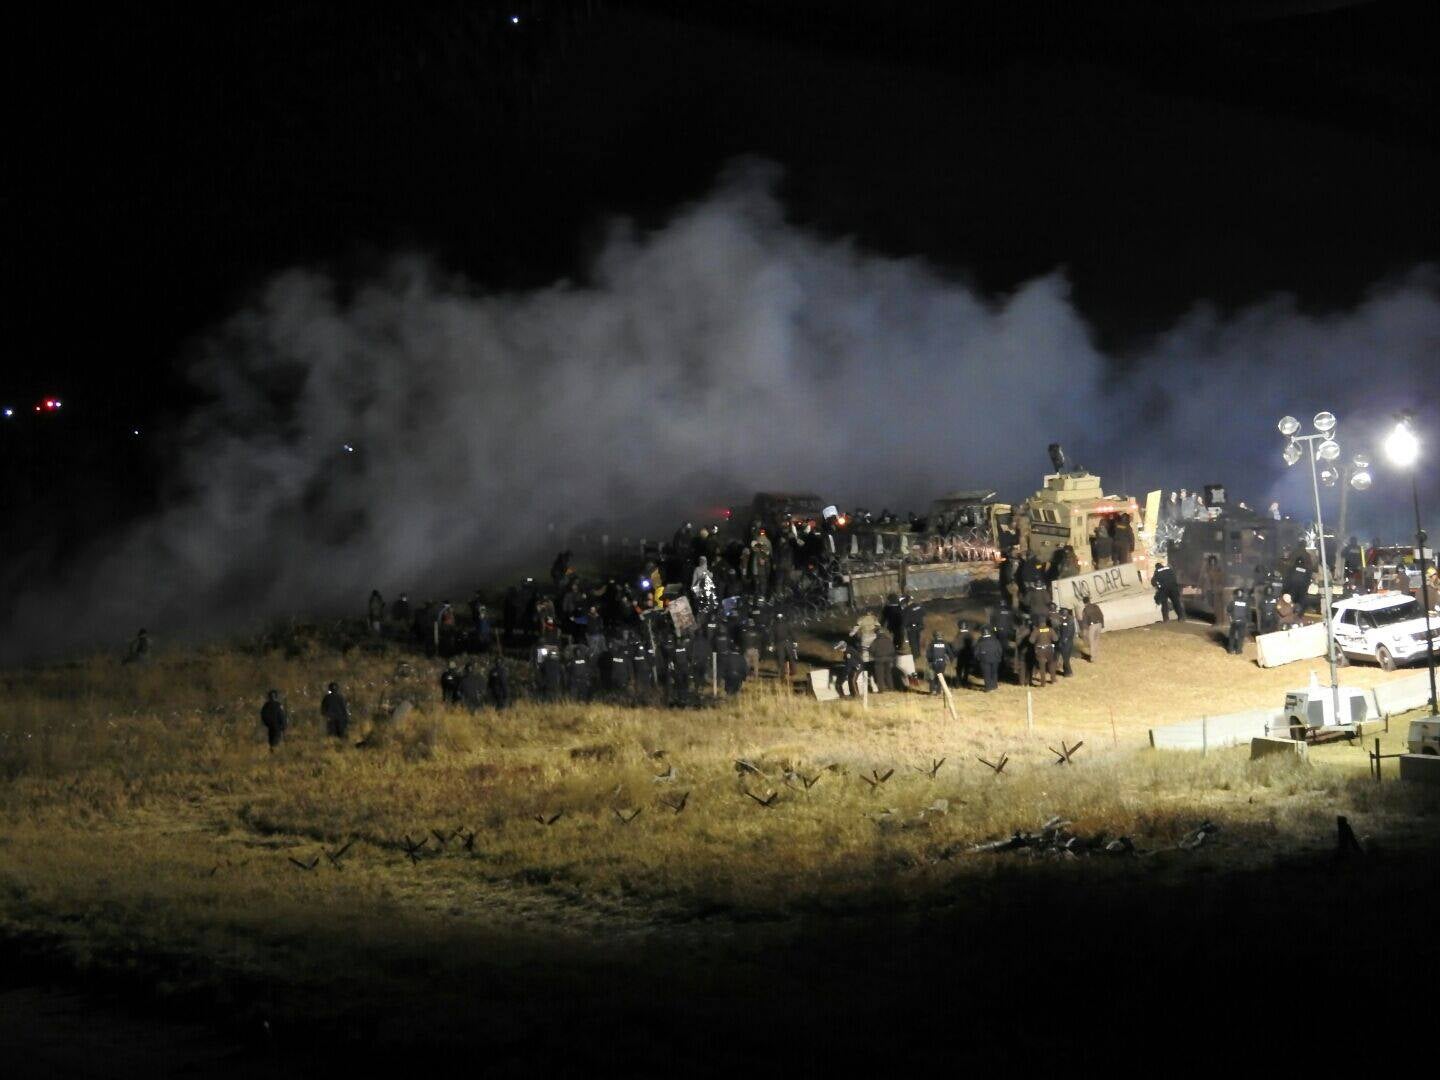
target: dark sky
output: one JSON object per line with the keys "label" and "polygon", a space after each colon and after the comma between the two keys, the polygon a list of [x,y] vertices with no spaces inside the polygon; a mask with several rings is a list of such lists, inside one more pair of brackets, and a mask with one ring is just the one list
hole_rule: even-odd
{"label": "dark sky", "polygon": [[[295,0],[285,3],[35,8],[9,24],[3,167],[5,403],[23,407],[49,392],[67,398],[65,463],[187,404],[176,370],[186,340],[218,322],[272,272],[300,262],[358,273],[405,248],[430,253],[488,286],[519,289],[581,272],[612,213],[654,220],[706,191],[728,159],[754,153],[785,167],[784,201],[793,220],[891,254],[919,255],[993,293],[1064,267],[1079,307],[1115,354],[1204,299],[1229,307],[1288,290],[1313,309],[1350,302],[1371,284],[1438,256],[1434,46],[1440,5],[1421,2],[1346,4],[1171,0],[1094,5],[793,2],[552,2],[331,5]],[[140,473],[151,466],[130,447],[94,465]]]}

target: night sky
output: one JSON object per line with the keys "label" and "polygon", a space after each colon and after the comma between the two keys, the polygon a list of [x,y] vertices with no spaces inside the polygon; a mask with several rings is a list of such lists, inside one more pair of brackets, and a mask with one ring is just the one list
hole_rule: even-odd
{"label": "night sky", "polygon": [[[227,316],[279,269],[318,266],[346,281],[366,274],[398,252],[420,252],[488,289],[521,290],[584,274],[614,214],[654,224],[709,190],[729,161],[750,154],[783,167],[780,195],[789,220],[824,237],[852,236],[863,249],[927,262],[995,297],[1057,268],[1069,277],[1074,302],[1115,364],[1202,301],[1226,311],[1287,292],[1308,312],[1353,304],[1367,290],[1438,256],[1434,46],[1440,19],[1435,3],[1150,2],[1097,5],[792,2],[329,5],[300,2],[34,9],[12,21],[5,73],[3,401],[22,410],[4,435],[10,534],[95,526],[153,504],[166,482],[164,434],[197,400],[178,373],[192,341]],[[36,422],[29,407],[51,393],[65,399],[65,415]]]}

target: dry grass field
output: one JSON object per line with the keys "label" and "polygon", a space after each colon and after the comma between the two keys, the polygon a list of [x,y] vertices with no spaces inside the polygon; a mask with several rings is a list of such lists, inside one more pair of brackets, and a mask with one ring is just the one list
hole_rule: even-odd
{"label": "dry grass field", "polygon": [[[948,943],[982,941],[986,915],[1042,886],[1046,897],[1081,887],[1091,899],[1262,872],[1333,849],[1337,813],[1379,851],[1428,851],[1436,801],[1426,792],[1369,780],[1364,753],[1344,745],[1314,751],[1310,763],[1250,762],[1245,751],[1165,755],[1143,747],[1154,723],[1268,704],[1307,676],[1303,667],[1267,672],[1227,656],[1200,628],[1158,627],[1107,635],[1101,661],[1034,695],[1035,731],[1027,731],[1023,690],[957,691],[958,723],[926,694],[888,694],[859,703],[819,704],[764,678],[739,696],[681,711],[616,703],[540,705],[471,714],[439,704],[437,663],[387,650],[205,648],[162,655],[147,665],[125,667],[107,658],[7,674],[0,726],[0,923],[12,941],[29,942],[96,978],[127,979],[164,1003],[200,1002],[243,1030],[301,1042],[301,1032],[337,1032],[358,1045],[411,1045],[419,1025],[441,1044],[477,1040],[533,1055],[557,986],[580,987],[603,1015],[613,979],[704,994],[690,983],[710,956],[736,981],[766,951],[792,952],[816,935],[860,933],[880,911],[888,928],[958,909],[968,929]],[[1088,842],[1124,837],[1137,852],[1054,858],[973,852],[974,845],[1037,827],[1054,816]],[[344,743],[324,736],[317,706],[326,681],[342,682],[358,723]],[[266,748],[257,710],[267,687],[283,689],[296,724],[276,753]],[[1177,846],[1206,820],[1220,826],[1196,851]],[[1360,667],[1345,670],[1345,682],[1368,686],[1384,674]],[[1058,742],[1085,742],[1070,765],[1054,764]],[[401,698],[418,707],[400,723],[384,717]],[[805,643],[812,659],[824,653],[824,630]],[[1009,760],[999,776],[981,761]]]}

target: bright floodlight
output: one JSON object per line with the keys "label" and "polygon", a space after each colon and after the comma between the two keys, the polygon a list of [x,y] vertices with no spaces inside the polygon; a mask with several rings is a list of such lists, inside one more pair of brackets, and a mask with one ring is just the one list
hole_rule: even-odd
{"label": "bright floodlight", "polygon": [[1333,431],[1336,425],[1336,419],[1333,414],[1327,411],[1318,413],[1313,419],[1313,423],[1316,430],[1323,434],[1328,434]]}
{"label": "bright floodlight", "polygon": [[1372,486],[1372,475],[1367,471],[1363,469],[1352,474],[1350,481],[1350,485],[1357,491],[1366,491]]}
{"label": "bright floodlight", "polygon": [[1317,447],[1316,452],[1317,458],[1324,461],[1335,461],[1339,456],[1341,451],[1338,443],[1331,439],[1326,439]]}
{"label": "bright floodlight", "polygon": [[1292,442],[1288,444],[1283,452],[1283,458],[1287,466],[1292,466],[1299,461],[1301,454],[1298,444]]}
{"label": "bright floodlight", "polygon": [[1287,415],[1280,420],[1278,426],[1280,433],[1288,437],[1292,436],[1299,430],[1300,424],[1298,420],[1292,416]]}
{"label": "bright floodlight", "polygon": [[1390,462],[1399,467],[1409,467],[1415,463],[1419,454],[1419,441],[1409,425],[1403,422],[1398,424],[1387,438],[1384,447],[1386,455]]}

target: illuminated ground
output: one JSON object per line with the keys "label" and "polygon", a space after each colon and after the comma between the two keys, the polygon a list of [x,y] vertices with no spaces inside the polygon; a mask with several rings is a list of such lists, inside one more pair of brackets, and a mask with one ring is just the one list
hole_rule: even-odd
{"label": "illuminated ground", "polygon": [[[1433,799],[1426,791],[1369,780],[1364,752],[1350,745],[1316,749],[1310,765],[1249,761],[1244,751],[1164,755],[1142,747],[1153,723],[1268,704],[1307,676],[1304,666],[1267,672],[1228,656],[1198,624],[1108,634],[1101,661],[1035,696],[1036,732],[1026,733],[1023,690],[957,693],[958,725],[923,693],[822,706],[766,680],[734,700],[685,711],[614,706],[532,706],[476,718],[438,706],[431,662],[397,678],[398,654],[306,652],[294,658],[217,648],[127,669],[109,661],[8,675],[4,720],[0,912],[13,955],[0,1039],[25,1046],[27,1061],[61,1068],[111,1040],[131,1049],[105,1056],[118,1075],[176,1071],[174,1056],[210,1074],[313,1067],[321,1059],[466,1060],[479,1052],[499,1073],[625,1067],[648,1073],[715,1063],[845,1062],[884,1043],[942,1062],[994,1055],[999,1045],[926,1042],[960,1013],[988,1031],[1010,1031],[1023,1010],[1060,1008],[1077,1022],[1112,1024],[1202,1007],[1210,981],[1241,964],[1265,963],[1281,986],[1361,965],[1363,937],[1331,938],[1322,951],[1274,930],[1292,916],[1434,900]],[[1055,859],[972,853],[974,844],[1034,828],[1056,814],[1084,838],[1125,836],[1142,854]],[[348,687],[365,749],[325,739],[314,710],[329,678]],[[260,688],[282,686],[300,723],[277,755],[266,751],[256,718]],[[1376,856],[1334,871],[1335,814],[1345,814]],[[419,714],[398,728],[370,721],[373,710],[402,695],[418,701]],[[1086,740],[1073,766],[1056,767],[1047,745]],[[1176,847],[1207,819],[1221,827],[1195,852]],[[1122,1011],[1094,991],[1119,984],[1132,999]],[[1343,680],[1366,686],[1388,676],[1355,666]],[[1061,1048],[1041,1040],[1020,1056],[1044,1057]],[[806,638],[812,656],[839,626]],[[1011,759],[1001,777],[977,760]],[[178,1044],[164,1025],[184,1020]]]}

